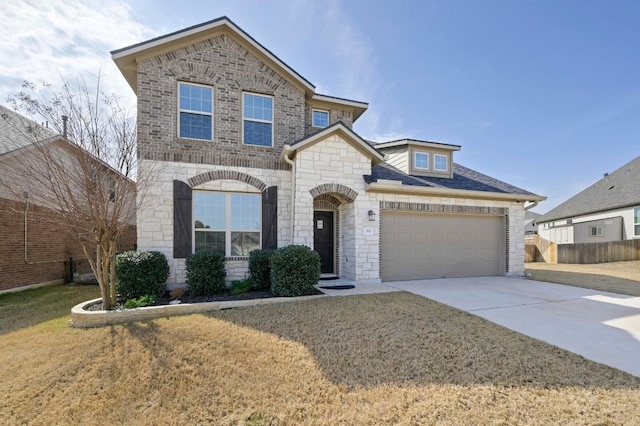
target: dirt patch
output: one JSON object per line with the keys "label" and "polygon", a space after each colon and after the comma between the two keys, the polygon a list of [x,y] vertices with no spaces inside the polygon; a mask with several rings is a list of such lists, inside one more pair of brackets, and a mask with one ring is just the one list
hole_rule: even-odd
{"label": "dirt patch", "polygon": [[533,280],[551,282],[604,291],[635,296],[640,296],[640,261],[627,261],[623,262],[616,262],[596,264],[560,264],[538,263],[526,263],[525,268],[527,278]]}

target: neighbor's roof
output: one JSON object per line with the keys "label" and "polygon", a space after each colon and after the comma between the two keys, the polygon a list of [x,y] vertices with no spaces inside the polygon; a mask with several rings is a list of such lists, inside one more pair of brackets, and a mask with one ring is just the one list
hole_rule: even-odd
{"label": "neighbor's roof", "polygon": [[10,109],[0,105],[0,156],[31,145],[35,142],[57,137],[58,133],[41,125],[34,121]]}
{"label": "neighbor's roof", "polygon": [[383,163],[372,167],[371,175],[365,175],[364,180],[368,184],[382,180],[400,181],[403,185],[456,190],[475,191],[502,194],[511,194],[521,196],[529,197],[533,200],[542,200],[546,198],[488,176],[455,163],[453,170],[453,178],[444,178],[409,175],[394,167],[386,163]]}
{"label": "neighbor's roof", "polygon": [[567,218],[626,207],[640,205],[640,157],[638,157],[613,172],[606,175],[601,179],[581,192],[551,210],[538,219],[538,223]]}

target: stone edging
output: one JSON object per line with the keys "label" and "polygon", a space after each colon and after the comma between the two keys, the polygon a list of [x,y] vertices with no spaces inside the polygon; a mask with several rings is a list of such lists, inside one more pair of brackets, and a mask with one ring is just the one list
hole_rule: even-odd
{"label": "stone edging", "polygon": [[101,298],[86,301],[76,305],[71,310],[72,326],[76,328],[89,328],[159,318],[220,310],[241,307],[245,307],[319,298],[328,296],[324,294],[318,295],[295,297],[279,297],[245,300],[211,302],[201,303],[153,306],[123,310],[103,311],[88,311],[83,308],[87,306],[99,302]]}

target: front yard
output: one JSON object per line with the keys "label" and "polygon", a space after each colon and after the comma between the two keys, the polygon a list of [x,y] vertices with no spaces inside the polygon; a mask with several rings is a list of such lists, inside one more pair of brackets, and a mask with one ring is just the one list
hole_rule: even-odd
{"label": "front yard", "polygon": [[[213,424],[220,425],[357,424],[632,424],[640,417],[640,379],[515,333],[473,316],[411,294],[403,293],[327,298],[155,320],[150,322],[83,330],[68,327],[68,311],[75,302],[73,294],[87,288],[56,287],[31,295],[67,311],[63,314],[50,314],[33,321],[33,314],[18,307],[32,296],[0,296],[0,416],[3,424]],[[75,297],[88,299],[96,296],[78,293]],[[55,296],[64,291],[65,298]]]}
{"label": "front yard", "polygon": [[552,282],[580,287],[589,288],[594,290],[625,294],[633,296],[640,296],[640,261],[617,262],[594,264],[564,264],[530,263],[525,264],[527,278],[540,281]]}

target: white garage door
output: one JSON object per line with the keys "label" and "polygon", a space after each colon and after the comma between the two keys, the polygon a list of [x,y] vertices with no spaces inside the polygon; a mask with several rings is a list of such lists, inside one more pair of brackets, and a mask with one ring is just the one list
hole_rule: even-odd
{"label": "white garage door", "polygon": [[383,212],[381,216],[381,273],[383,281],[391,281],[449,277],[488,276],[505,274],[505,235],[504,218],[500,216],[451,215],[437,214],[394,212]]}

